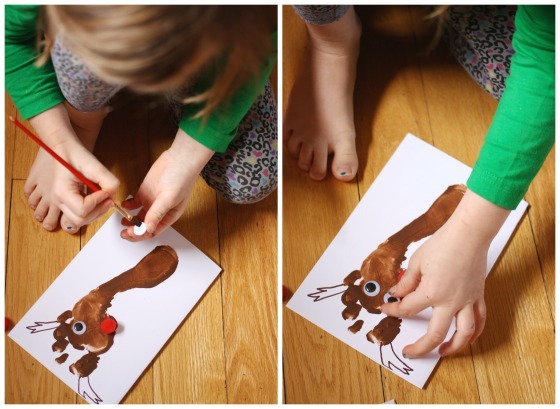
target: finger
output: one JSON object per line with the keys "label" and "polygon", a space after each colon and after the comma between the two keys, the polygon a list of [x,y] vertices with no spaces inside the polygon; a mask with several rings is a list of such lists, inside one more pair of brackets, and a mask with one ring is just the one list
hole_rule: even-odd
{"label": "finger", "polygon": [[171,201],[164,198],[160,198],[155,200],[146,213],[144,220],[145,224],[146,222],[147,233],[156,234],[158,226],[163,219],[171,209]]}
{"label": "finger", "polygon": [[129,210],[133,210],[142,207],[142,203],[141,196],[139,195],[134,196],[134,197],[127,199],[122,202],[122,207],[123,207]]}
{"label": "finger", "polygon": [[483,298],[474,303],[473,310],[475,324],[475,331],[470,340],[471,345],[479,338],[483,331],[485,326],[486,318],[487,311],[484,299]]}
{"label": "finger", "polygon": [[381,310],[384,314],[395,317],[410,317],[415,315],[427,308],[431,306],[431,300],[427,298],[423,292],[418,291],[414,291],[400,301],[391,303],[386,303],[381,306]]}
{"label": "finger", "polygon": [[131,242],[138,242],[146,240],[156,236],[147,232],[140,236],[135,235],[134,232],[134,227],[132,226],[126,229],[122,230],[120,235],[121,237],[122,238]]}
{"label": "finger", "polygon": [[419,263],[413,255],[409,263],[409,265],[406,271],[399,282],[393,287],[389,290],[389,294],[394,297],[402,298],[409,294],[417,288],[421,280],[421,273]]}
{"label": "finger", "polygon": [[78,213],[74,212],[74,209],[78,202],[73,198],[71,199],[73,208],[66,204],[61,204],[60,208],[67,217],[70,222],[78,228],[82,226],[90,223],[108,211],[113,206],[113,201],[107,197],[107,192],[99,191],[85,197],[83,201],[83,206],[78,208]]}
{"label": "finger", "polygon": [[462,349],[470,340],[475,332],[475,321],[473,309],[473,305],[469,304],[462,308],[456,315],[456,331],[450,340],[442,344],[439,350],[440,356],[445,356],[453,354]]}
{"label": "finger", "polygon": [[442,308],[435,307],[433,310],[433,314],[430,320],[427,333],[414,343],[403,348],[403,354],[408,358],[414,358],[422,356],[431,351],[444,341],[453,319],[454,315],[452,311]]}

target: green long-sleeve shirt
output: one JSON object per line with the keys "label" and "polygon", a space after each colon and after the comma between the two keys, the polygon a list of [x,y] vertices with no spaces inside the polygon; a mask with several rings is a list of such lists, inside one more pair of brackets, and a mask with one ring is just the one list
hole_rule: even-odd
{"label": "green long-sleeve shirt", "polygon": [[[53,65],[50,61],[40,68],[34,65],[37,58],[36,42],[37,32],[37,21],[41,6],[33,5],[17,6],[5,6],[5,81],[7,90],[23,118],[27,119],[47,110],[64,101],[64,97],[59,87]],[[277,32],[270,35],[275,48],[260,71],[258,76],[248,81],[237,90],[230,98],[215,109],[206,120],[192,118],[199,106],[185,106],[179,127],[197,141],[214,151],[224,152],[236,134],[239,124],[254,102],[270,75],[276,60],[276,48]],[[207,86],[211,86],[211,79],[202,77],[202,82]]]}
{"label": "green long-sleeve shirt", "polygon": [[519,6],[515,18],[516,29],[512,42],[515,53],[512,57],[510,71],[505,88],[477,161],[467,183],[469,189],[493,203],[508,209],[514,209],[527,191],[531,182],[542,165],[555,140],[555,14],[554,6]]}

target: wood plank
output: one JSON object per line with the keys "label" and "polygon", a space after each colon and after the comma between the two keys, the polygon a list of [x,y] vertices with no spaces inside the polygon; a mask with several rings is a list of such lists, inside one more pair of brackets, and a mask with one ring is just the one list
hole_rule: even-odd
{"label": "wood plank", "polygon": [[227,202],[222,199],[218,199],[218,212],[220,231],[220,260],[224,272],[222,276],[222,286],[224,330],[224,347],[226,359],[226,378],[228,403],[241,404],[255,403],[266,404],[278,403],[277,341],[278,337],[277,284],[278,280],[277,271],[277,198],[275,192],[259,202],[247,205],[239,205]]}
{"label": "wood plank", "polygon": [[[15,137],[16,127],[8,120],[9,116],[13,116],[15,118],[17,115],[17,111],[7,92],[5,92],[5,156],[4,154],[5,162],[5,173],[4,177],[5,195],[5,205],[4,209],[5,213],[5,241],[7,244],[8,238],[10,213],[10,209],[12,189],[13,169],[14,159]],[[5,253],[5,257],[7,257],[7,252],[8,248],[6,244]]]}
{"label": "wood plank", "polygon": [[[285,399],[286,403],[352,403],[383,402],[383,393],[378,365],[325,332],[309,323],[288,309],[284,309],[283,324],[283,340]],[[294,291],[299,286],[357,204],[358,196],[357,183],[341,183],[329,175],[323,182],[312,181],[305,173],[300,171],[295,160],[284,152],[283,175],[283,284]],[[284,6],[283,63],[283,97],[286,102],[305,48],[306,40],[305,26],[290,6]]]}
{"label": "wood plank", "polygon": [[556,185],[555,180],[555,150],[554,147],[548,156],[543,166],[533,181],[525,198],[531,204],[528,214],[533,234],[545,285],[550,311],[552,315],[553,323],[555,322],[555,189]]}
{"label": "wood plank", "polygon": [[[47,232],[34,219],[23,193],[24,181],[17,180],[13,182],[14,193],[11,205],[6,287],[6,316],[10,317],[14,322],[18,322],[78,252],[80,247],[80,236],[71,236],[61,231],[54,233]],[[72,390],[10,339],[6,337],[6,374],[5,381],[6,403],[75,403],[78,397]],[[57,317],[44,317],[45,321],[53,320]],[[50,351],[51,344],[44,346]]]}

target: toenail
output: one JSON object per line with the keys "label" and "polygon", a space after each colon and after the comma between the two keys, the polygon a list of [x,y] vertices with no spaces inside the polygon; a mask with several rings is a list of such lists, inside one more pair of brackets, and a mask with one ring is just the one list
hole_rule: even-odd
{"label": "toenail", "polygon": [[48,231],[52,230],[52,226],[48,224],[44,224],[43,226],[45,230],[49,230]]}
{"label": "toenail", "polygon": [[72,226],[68,226],[67,225],[66,230],[70,230],[68,231],[73,230],[74,230],[74,227]]}
{"label": "toenail", "polygon": [[350,175],[352,174],[352,170],[347,168],[341,168],[343,169],[339,169],[338,172],[339,176],[345,176]]}
{"label": "toenail", "polygon": [[37,221],[41,222],[43,219],[44,218],[39,215],[36,215],[35,217]]}

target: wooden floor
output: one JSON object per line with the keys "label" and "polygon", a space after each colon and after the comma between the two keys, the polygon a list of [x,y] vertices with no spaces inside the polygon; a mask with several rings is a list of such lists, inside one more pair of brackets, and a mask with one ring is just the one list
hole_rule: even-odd
{"label": "wooden floor", "polygon": [[[289,403],[380,403],[394,398],[398,404],[417,403],[551,403],[555,401],[554,288],[555,192],[554,153],[551,153],[525,198],[531,205],[509,245],[487,280],[486,291],[488,318],[485,331],[478,342],[458,355],[442,360],[424,390],[416,388],[286,308],[283,309],[283,364],[284,402]],[[355,114],[360,168],[357,181],[345,184],[330,178],[318,184],[297,168],[296,162],[285,153],[283,164],[283,283],[294,291],[302,282],[407,133],[412,133],[472,167],[496,107],[496,102],[482,91],[442,47],[426,58],[421,54],[432,37],[420,19],[421,8],[405,6],[375,6],[358,9],[364,28],[355,97]],[[287,100],[306,41],[305,28],[289,6],[284,6],[283,43],[283,101]]]}
{"label": "wooden floor", "polygon": [[[222,267],[223,272],[127,395],[123,403],[276,403],[278,398],[277,385],[277,200],[276,193],[255,205],[241,206],[222,201],[199,177],[186,212],[173,227]],[[16,323],[27,311],[107,219],[108,214],[73,237],[60,230],[53,233],[46,232],[34,219],[23,193],[24,184],[37,150],[36,145],[6,120],[6,173],[5,177],[6,241],[6,315]],[[119,198],[136,192],[150,165],[171,142],[175,132],[168,117],[159,109],[150,107],[150,100],[125,98],[106,119],[95,153],[121,181]],[[82,399],[6,336],[6,359],[5,382],[6,403],[83,403]],[[6,115],[16,116],[16,110],[10,100],[6,97]]]}

